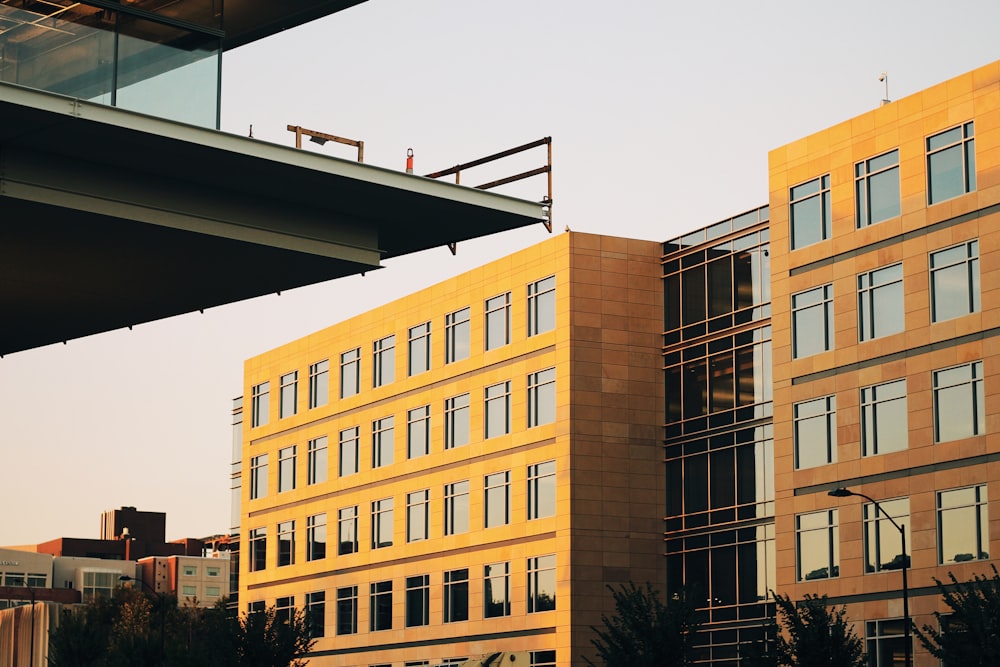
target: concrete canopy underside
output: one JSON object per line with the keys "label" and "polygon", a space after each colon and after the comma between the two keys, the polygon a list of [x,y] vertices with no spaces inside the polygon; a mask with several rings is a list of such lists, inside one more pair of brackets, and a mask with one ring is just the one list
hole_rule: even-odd
{"label": "concrete canopy underside", "polygon": [[0,355],[375,269],[384,259],[544,221],[544,205],[205,129],[185,125],[19,87],[0,84],[0,309],[6,326],[0,327]]}

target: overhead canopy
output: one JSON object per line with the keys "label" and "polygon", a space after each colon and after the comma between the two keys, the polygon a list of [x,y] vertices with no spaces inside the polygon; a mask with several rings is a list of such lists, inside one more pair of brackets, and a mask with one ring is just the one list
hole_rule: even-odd
{"label": "overhead canopy", "polygon": [[541,204],[147,116],[25,88],[0,84],[0,314],[0,355],[378,268],[379,260],[544,221],[547,212]]}
{"label": "overhead canopy", "polygon": [[224,9],[224,25],[226,35],[222,44],[225,50],[237,47],[292,27],[332,14],[361,3],[365,0],[283,0],[279,2],[272,0],[225,0]]}

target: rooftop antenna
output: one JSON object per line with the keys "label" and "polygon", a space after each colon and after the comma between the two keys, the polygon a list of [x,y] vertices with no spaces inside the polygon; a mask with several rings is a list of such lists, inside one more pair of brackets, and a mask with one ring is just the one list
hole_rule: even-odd
{"label": "rooftop antenna", "polygon": [[890,103],[891,101],[889,97],[888,86],[888,77],[887,72],[882,72],[879,77],[879,81],[884,83],[884,96],[879,106],[883,106]]}

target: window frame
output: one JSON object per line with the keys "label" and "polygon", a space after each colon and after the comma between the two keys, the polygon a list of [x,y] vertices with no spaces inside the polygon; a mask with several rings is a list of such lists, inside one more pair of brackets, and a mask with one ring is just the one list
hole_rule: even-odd
{"label": "window frame", "polygon": [[[976,191],[977,187],[975,153],[974,121],[970,120],[938,132],[928,136],[925,141],[927,184],[927,202],[929,206],[943,202]],[[962,191],[952,194],[950,190],[940,197],[936,197],[934,193],[935,158],[942,156],[948,151],[957,151],[960,155],[960,164],[962,183]],[[935,140],[955,131],[958,133],[958,138],[947,143],[934,146]]]}
{"label": "window frame", "polygon": [[[896,262],[857,275],[858,311],[858,341],[865,342],[905,331],[905,304],[903,262]],[[895,322],[897,329],[890,326]],[[896,312],[891,312],[887,309],[891,308]]]}
{"label": "window frame", "polygon": [[268,453],[263,453],[251,458],[250,471],[249,500],[253,500],[268,496]]}
{"label": "window frame", "polygon": [[353,554],[359,552],[359,539],[358,520],[359,514],[358,505],[338,508],[337,550],[337,555],[341,556]]}
{"label": "window frame", "polygon": [[[510,305],[511,295],[509,291],[484,300],[484,314],[485,318],[484,329],[484,351],[490,351],[510,344]],[[494,340],[495,336],[491,333],[496,327],[498,339]],[[499,331],[502,325],[503,333]],[[494,326],[496,322],[499,326]]]}
{"label": "window frame", "polygon": [[[484,496],[483,529],[510,525],[510,482],[511,478],[510,470],[488,474],[484,476]],[[491,520],[492,508],[499,504],[502,508],[503,520],[499,524]]]}
{"label": "window frame", "polygon": [[[469,392],[445,399],[444,415],[445,419],[445,450],[467,445],[471,439],[470,406],[471,402],[471,396]],[[459,428],[460,423],[464,428]]]}
{"label": "window frame", "polygon": [[[795,514],[795,540],[796,582],[804,582],[828,579],[838,578],[840,574],[839,531],[839,511],[836,507],[814,511]],[[824,566],[804,572],[802,556],[807,551],[803,546],[803,539],[808,535],[819,535],[825,533],[827,552]],[[803,527],[803,521],[807,518],[816,518],[816,525]],[[822,570],[826,570],[826,576],[819,574]]]}
{"label": "window frame", "polygon": [[292,445],[278,449],[278,494],[295,490],[297,486],[297,445]]}
{"label": "window frame", "polygon": [[[907,495],[878,501],[879,510],[873,503],[864,503],[862,507],[862,524],[864,563],[863,567],[865,575],[899,571],[902,565],[889,567],[882,563],[880,557],[872,558],[873,554],[881,554],[886,534],[891,542],[899,544],[899,552],[888,565],[894,565],[896,558],[904,557],[907,561],[912,561],[912,555],[903,553],[902,537],[899,530],[885,515],[892,516],[893,520],[905,530],[907,544],[912,544],[910,525],[910,499]],[[905,513],[898,511],[904,501],[906,505]]]}
{"label": "window frame", "polygon": [[[949,565],[989,559],[990,537],[988,487],[986,483],[936,491],[937,545],[939,565]],[[953,531],[946,528],[945,516],[959,513],[964,511],[971,512],[976,550],[972,557],[959,560],[957,556],[967,554],[955,554],[956,557],[949,560],[945,558],[945,537]],[[943,508],[943,497],[969,491],[973,494],[972,502],[958,500],[956,504]]]}
{"label": "window frame", "polygon": [[431,415],[430,404],[407,410],[407,459],[410,460],[429,455],[431,446]]}
{"label": "window frame", "polygon": [[[528,428],[556,422],[556,371],[554,367],[530,373],[527,378],[528,416]],[[548,409],[544,409],[548,406],[552,406]]]}
{"label": "window frame", "polygon": [[282,419],[297,415],[298,404],[298,371],[294,370],[279,377],[279,418]]}
{"label": "window frame", "polygon": [[[986,425],[984,379],[984,365],[982,360],[978,360],[932,371],[932,401],[935,444],[984,435]],[[950,394],[966,386],[972,387],[970,393],[964,397],[964,402],[972,406],[972,414],[963,418],[951,419],[945,423],[942,419],[942,412],[949,413],[948,417],[958,417],[940,408],[942,394],[946,391]],[[968,369],[967,377],[956,381],[948,380],[949,384],[940,384],[942,375],[963,369]],[[971,432],[949,430],[947,437],[942,437],[942,427],[945,425],[960,424],[971,426]]]}
{"label": "window frame", "polygon": [[[469,480],[462,480],[444,485],[444,528],[442,533],[446,536],[468,533],[470,528],[471,513],[470,508],[470,487]],[[464,527],[456,525],[458,521],[456,517],[462,516],[457,511],[459,507],[464,508]]]}
{"label": "window frame", "polygon": [[308,405],[309,409],[313,409],[324,406],[329,402],[329,358],[310,364],[309,371],[309,392]]}
{"label": "window frame", "polygon": [[406,543],[429,540],[430,512],[430,489],[424,489],[407,493],[406,498]]}
{"label": "window frame", "polygon": [[469,568],[461,568],[455,570],[445,571],[443,581],[443,623],[451,623],[468,621],[470,616],[469,611]]}
{"label": "window frame", "polygon": [[306,562],[311,562],[325,559],[327,552],[327,517],[325,512],[314,514],[306,517]]}
{"label": "window frame", "polygon": [[[484,416],[483,421],[484,439],[499,437],[510,434],[511,430],[510,408],[511,392],[511,380],[484,387]],[[498,420],[501,424],[500,429],[496,430]]]}
{"label": "window frame", "polygon": [[[860,388],[861,428],[861,454],[863,458],[900,451],[908,450],[908,412],[907,407],[908,399],[906,378],[904,377]],[[886,423],[892,428],[902,428],[903,447],[879,450],[879,442],[881,432],[880,423]],[[893,414],[886,419],[879,420],[879,411],[893,408],[897,401],[902,401],[902,410],[892,410]],[[903,393],[899,395],[894,392],[901,387]],[[888,396],[880,397],[884,393],[889,392]]]}
{"label": "window frame", "polygon": [[325,483],[328,479],[328,438],[325,434],[307,441],[307,486]]}
{"label": "window frame", "polygon": [[[527,614],[539,613],[557,610],[557,592],[556,559],[555,553],[527,559]],[[551,604],[544,603],[542,596],[546,594],[542,581],[543,577],[548,585],[550,578],[552,591]]]}
{"label": "window frame", "polygon": [[[510,579],[510,561],[484,564],[483,605],[483,618],[499,618],[511,616]],[[490,613],[497,603],[494,600],[493,594],[495,587],[494,581],[502,582],[503,597],[499,604],[501,613]],[[490,568],[502,568],[498,573],[494,573]]]}
{"label": "window frame", "polygon": [[358,585],[342,587],[336,589],[337,608],[336,613],[336,632],[337,636],[343,636],[357,634],[358,630]]}
{"label": "window frame", "polygon": [[445,363],[448,364],[467,359],[471,352],[471,308],[467,306],[451,313],[446,314],[445,325]]}
{"label": "window frame", "polygon": [[430,576],[426,574],[407,576],[405,581],[406,589],[405,595],[404,624],[406,628],[426,626],[430,624],[429,600],[430,596]]}
{"label": "window frame", "polygon": [[528,284],[527,289],[527,336],[530,337],[554,330],[556,326],[556,276],[552,275]]}
{"label": "window frame", "polygon": [[[930,304],[931,324],[950,321],[971,314],[981,312],[982,304],[979,239],[977,238],[932,251],[928,253]],[[948,283],[947,280],[936,280],[941,276],[950,274],[952,269],[963,267],[963,294],[951,293],[939,294]],[[960,248],[966,249],[961,258],[935,266],[935,257],[942,257]],[[943,309],[949,305],[953,306],[964,301],[965,307],[955,314]],[[939,304],[942,311],[939,316]]]}
{"label": "window frame", "polygon": [[[896,217],[901,216],[901,201],[899,148],[896,148],[855,163],[854,173],[855,193],[855,217],[857,229],[862,229]],[[888,175],[895,171],[895,207],[887,214],[879,213],[873,216],[872,203],[873,183],[881,184],[892,178]],[[894,162],[890,162],[890,156],[894,158]]]}
{"label": "window frame", "polygon": [[431,321],[408,328],[408,354],[407,358],[408,376],[411,377],[431,370],[432,353],[431,330]]}
{"label": "window frame", "polygon": [[[555,516],[556,512],[557,474],[557,468],[555,459],[527,466],[527,517],[528,521]],[[544,501],[546,497],[551,497],[551,503]]]}
{"label": "window frame", "polygon": [[373,341],[373,375],[372,384],[373,388],[378,388],[394,382],[395,376],[395,333]]}
{"label": "window frame", "polygon": [[372,421],[372,469],[388,466],[394,463],[394,452],[395,448],[394,433],[394,414]]}
{"label": "window frame", "polygon": [[265,570],[267,566],[267,528],[265,526],[252,529],[249,531],[248,538],[249,551],[248,568],[248,572],[255,572]]}
{"label": "window frame", "polygon": [[[361,350],[359,346],[350,350],[345,351],[340,354],[340,388],[339,395],[341,399],[349,398],[360,393],[361,365]],[[350,379],[350,385],[346,380]],[[353,391],[349,390],[353,387]]]}
{"label": "window frame", "polygon": [[[823,175],[798,184],[789,188],[789,241],[791,250],[803,248],[829,239],[832,234],[832,223],[830,173]],[[797,242],[796,230],[803,228],[796,225],[796,210],[802,210],[802,216],[806,215],[804,209],[806,205],[813,206],[813,200],[819,198],[820,213],[818,222],[819,226],[819,239],[812,241]]]}
{"label": "window frame", "polygon": [[[835,345],[834,318],[834,292],[832,283],[827,283],[798,292],[791,295],[792,353],[792,359],[799,359],[804,358],[833,350]],[[814,309],[819,309],[821,320],[816,323],[822,327],[824,334],[823,348],[812,351],[813,347],[808,347],[805,352],[800,351],[805,341],[800,341],[800,329],[804,327],[805,322],[800,322],[799,317],[804,317]],[[799,299],[805,300],[801,305],[796,304]],[[805,336],[807,332],[802,332],[801,337]]]}
{"label": "window frame", "polygon": [[392,547],[394,542],[393,530],[394,526],[394,498],[390,497],[372,501],[371,506],[371,550]]}
{"label": "window frame", "polygon": [[305,593],[305,619],[310,637],[315,638],[320,638],[325,636],[325,591],[316,591]]}
{"label": "window frame", "polygon": [[[830,464],[837,461],[837,425],[836,394],[831,394],[793,403],[793,441],[794,465],[796,470],[808,469]],[[801,436],[801,432],[807,425],[819,420],[825,421],[826,441],[826,456],[824,461],[807,465],[802,464],[803,444],[812,446],[814,438]]]}
{"label": "window frame", "polygon": [[269,399],[269,381],[266,381],[252,386],[251,393],[252,397],[251,404],[251,427],[259,427],[268,424],[270,408]]}
{"label": "window frame", "polygon": [[370,619],[369,632],[378,632],[392,629],[392,590],[393,584],[392,580],[383,581],[370,583]]}
{"label": "window frame", "polygon": [[295,563],[296,542],[295,537],[296,524],[295,519],[277,523],[276,535],[277,541],[277,567],[293,566]]}
{"label": "window frame", "polygon": [[[338,438],[338,477],[342,478],[350,476],[358,473],[360,468],[360,430],[358,426],[353,426],[339,431]],[[345,457],[345,452],[349,452],[352,457]],[[350,465],[353,460],[353,466]]]}

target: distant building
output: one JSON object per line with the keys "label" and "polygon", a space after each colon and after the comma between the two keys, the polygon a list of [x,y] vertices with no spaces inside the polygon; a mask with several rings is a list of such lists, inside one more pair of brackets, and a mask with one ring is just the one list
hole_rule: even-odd
{"label": "distant building", "polygon": [[138,562],[139,577],[152,591],[174,595],[182,606],[195,604],[204,607],[210,607],[229,594],[230,562],[228,558],[212,558],[188,556],[145,557]]}

